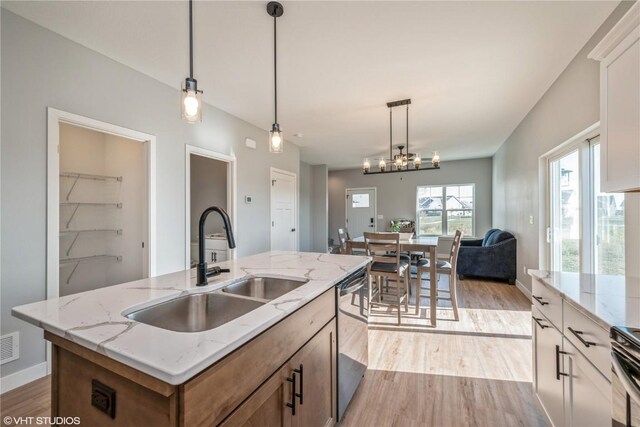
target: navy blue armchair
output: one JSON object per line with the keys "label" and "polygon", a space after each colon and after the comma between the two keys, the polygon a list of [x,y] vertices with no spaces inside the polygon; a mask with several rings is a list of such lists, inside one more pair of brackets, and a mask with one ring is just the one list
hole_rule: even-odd
{"label": "navy blue armchair", "polygon": [[473,277],[506,280],[511,284],[515,284],[516,276],[516,239],[511,233],[497,229],[491,229],[485,235],[484,239],[466,240],[462,240],[458,255],[457,272],[460,277],[467,276]]}

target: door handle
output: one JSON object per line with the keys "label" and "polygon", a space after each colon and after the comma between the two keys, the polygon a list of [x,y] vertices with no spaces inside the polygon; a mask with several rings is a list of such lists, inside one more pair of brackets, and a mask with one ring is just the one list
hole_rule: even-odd
{"label": "door handle", "polygon": [[303,368],[303,364],[300,364],[299,369],[294,369],[294,376],[297,372],[300,376],[300,393],[296,393],[295,395],[299,398],[299,401],[300,405],[303,405],[304,384],[303,381],[304,375]]}
{"label": "door handle", "polygon": [[568,374],[561,372],[560,371],[560,354],[568,354],[567,352],[561,351],[560,352],[559,345],[555,345],[556,361],[556,379],[558,380],[562,379],[559,377],[564,376],[568,376]]}
{"label": "door handle", "polygon": [[291,402],[286,404],[287,407],[291,408],[292,414],[294,417],[296,414],[296,395],[297,397],[296,388],[296,374],[294,369],[294,372],[291,377],[286,378],[287,381],[291,383]]}

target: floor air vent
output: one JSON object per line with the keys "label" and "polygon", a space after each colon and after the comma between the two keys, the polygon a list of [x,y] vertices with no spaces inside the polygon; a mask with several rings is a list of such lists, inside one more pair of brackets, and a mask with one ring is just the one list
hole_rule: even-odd
{"label": "floor air vent", "polygon": [[1,336],[0,339],[0,364],[2,364],[18,359],[19,355],[19,332],[14,332],[9,334]]}

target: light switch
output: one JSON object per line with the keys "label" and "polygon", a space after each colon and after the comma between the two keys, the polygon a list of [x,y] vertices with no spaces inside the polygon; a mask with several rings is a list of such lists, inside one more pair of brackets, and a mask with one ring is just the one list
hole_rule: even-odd
{"label": "light switch", "polygon": [[377,214],[377,219],[380,220],[384,219],[384,216],[380,214],[378,216]]}
{"label": "light switch", "polygon": [[245,141],[247,147],[252,149],[256,149],[257,145],[256,141],[249,138],[246,138]]}

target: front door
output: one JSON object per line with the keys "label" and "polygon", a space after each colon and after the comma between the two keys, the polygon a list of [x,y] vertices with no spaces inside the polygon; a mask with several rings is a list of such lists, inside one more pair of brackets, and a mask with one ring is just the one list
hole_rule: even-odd
{"label": "front door", "polygon": [[285,171],[271,170],[271,249],[275,250],[296,251],[296,175]]}
{"label": "front door", "polygon": [[347,189],[346,194],[346,225],[352,238],[363,236],[364,232],[376,232],[376,221],[375,217],[376,203],[375,199],[376,195],[375,189],[370,188],[368,189]]}

